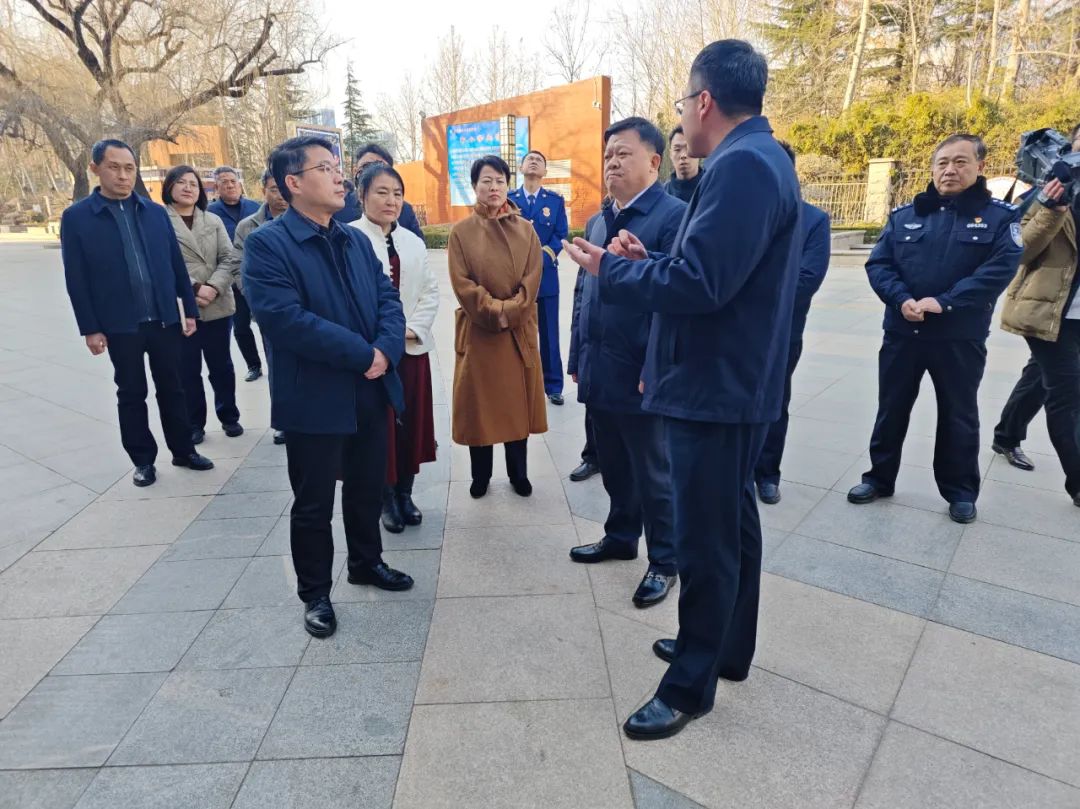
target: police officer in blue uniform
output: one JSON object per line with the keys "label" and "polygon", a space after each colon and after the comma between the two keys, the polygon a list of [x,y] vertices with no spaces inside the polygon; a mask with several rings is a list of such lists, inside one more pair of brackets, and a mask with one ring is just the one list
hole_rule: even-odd
{"label": "police officer in blue uniform", "polygon": [[933,153],[931,185],[912,202],[893,211],[865,267],[872,287],[886,305],[883,343],[879,355],[879,408],[870,443],[871,468],[848,494],[849,501],[861,505],[892,494],[900,465],[902,446],[922,378],[927,371],[934,385],[938,410],[934,470],[939,492],[949,504],[949,516],[958,523],[971,523],[977,515],[975,503],[980,489],[978,391],[986,363],[986,342],[995,302],[1016,273],[1023,246],[1016,207],[993,199],[981,174],[987,151],[977,135],[958,134],[945,139]]}
{"label": "police officer in blue uniform", "polygon": [[541,183],[546,173],[547,165],[546,156],[534,150],[527,153],[522,162],[521,169],[524,180],[523,185],[509,193],[509,198],[533,224],[539,238],[544,256],[543,272],[537,299],[540,355],[543,369],[545,392],[552,403],[558,405],[565,404],[562,395],[564,380],[559,338],[559,285],[557,256],[568,233],[568,225],[563,196],[542,187]]}
{"label": "police officer in blue uniform", "polygon": [[662,416],[671,472],[680,585],[678,638],[654,644],[654,653],[671,663],[654,697],[624,723],[624,732],[632,739],[664,739],[713,708],[718,678],[745,680],[755,651],[762,544],[753,480],[754,467],[770,423],[779,418],[801,243],[801,198],[793,164],[772,136],[769,122],[761,113],[767,77],[767,61],[745,41],[723,40],[708,45],[694,60],[685,96],[675,104],[693,157],[708,156],[705,172],[685,214],[670,255],[647,252],[639,240],[623,229],[606,251],[578,238],[568,249],[570,257],[599,279],[601,301],[653,313],[644,372],[643,411]]}
{"label": "police officer in blue uniform", "polygon": [[[578,384],[578,397],[590,412],[604,486],[611,501],[601,541],[573,548],[569,553],[574,562],[591,563],[613,559],[636,560],[643,527],[650,564],[631,601],[640,609],[662,602],[675,582],[677,572],[670,473],[660,417],[642,411],[640,386],[652,314],[601,300],[599,280],[585,272],[575,297],[568,370]],[[604,248],[623,228],[634,234],[648,250],[669,253],[687,205],[667,192],[657,176],[664,149],[664,135],[648,120],[634,116],[611,125],[605,133],[604,178],[611,199],[588,222],[585,232],[589,242]]]}

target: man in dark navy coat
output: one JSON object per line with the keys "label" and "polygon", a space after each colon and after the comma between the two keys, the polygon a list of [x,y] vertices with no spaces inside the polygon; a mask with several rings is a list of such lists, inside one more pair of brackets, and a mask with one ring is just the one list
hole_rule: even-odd
{"label": "man in dark navy coat", "polygon": [[[788,426],[792,376],[801,356],[803,345],[803,334],[812,297],[822,285],[828,268],[831,252],[830,220],[827,213],[803,200],[802,207],[802,246],[796,295],[793,313],[783,400],[780,418],[770,426],[765,443],[755,469],[755,477],[759,499],[765,504],[777,504],[781,498],[779,487],[781,477],[780,468]],[[788,144],[781,142],[782,147],[795,164],[795,153]]]}
{"label": "man in dark navy coat", "polygon": [[626,735],[636,739],[664,738],[678,732],[694,717],[712,710],[718,677],[740,681],[748,676],[755,646],[761,558],[761,531],[753,485],[753,470],[769,426],[780,414],[801,242],[801,199],[794,168],[761,113],[767,77],[766,60],[745,41],[723,40],[708,45],[694,60],[685,96],[675,104],[693,156],[708,156],[703,177],[689,204],[670,256],[648,252],[635,236],[622,230],[606,252],[578,238],[570,248],[572,258],[600,280],[601,301],[654,312],[644,372],[644,411],[662,416],[671,469],[680,585],[679,634],[675,642],[657,641],[653,651],[671,663],[654,697],[623,724]]}
{"label": "man in dark navy coat", "polygon": [[[573,548],[569,554],[575,562],[589,563],[615,559],[637,559],[639,538],[644,530],[650,564],[631,601],[639,608],[651,606],[665,599],[677,575],[670,472],[660,417],[642,412],[640,387],[652,314],[601,300],[599,280],[586,272],[575,305],[568,370],[578,384],[578,399],[588,406],[602,471],[602,481],[611,501],[603,538],[599,542]],[[635,235],[648,250],[669,253],[687,205],[667,193],[657,177],[664,150],[664,136],[648,119],[633,117],[612,124],[605,133],[604,179],[611,198],[588,222],[585,233],[589,242],[604,248],[623,228]]]}
{"label": "man in dark navy coat", "polygon": [[533,224],[542,247],[544,266],[537,298],[539,342],[544,378],[545,393],[553,404],[562,405],[564,380],[559,335],[559,297],[558,254],[568,233],[568,225],[563,196],[541,186],[547,167],[546,157],[538,151],[529,151],[522,162],[523,185],[509,193],[509,198]]}
{"label": "man in dark navy coat", "polygon": [[[346,183],[345,205],[332,217],[343,224],[348,224],[357,220],[362,216],[363,210],[356,189],[359,184],[359,178],[365,168],[373,163],[383,163],[393,168],[394,161],[389,152],[377,143],[366,143],[359,147],[354,156],[354,177],[352,183]],[[414,209],[408,202],[404,200],[397,224],[415,234],[420,238],[425,238]]]}
{"label": "man in dark navy coat", "polygon": [[290,540],[300,599],[305,603],[305,628],[314,637],[328,637],[337,627],[330,598],[334,549],[331,526],[337,478],[342,479],[342,508],[348,553],[348,583],[366,584],[389,590],[409,590],[413,579],[383,563],[379,524],[387,453],[387,409],[403,410],[402,386],[394,367],[405,350],[405,321],[400,298],[367,239],[359,230],[342,225],[331,218],[343,203],[345,193],[340,168],[328,142],[316,137],[296,137],[276,147],[268,162],[282,196],[290,203],[290,210],[246,236],[242,276],[252,309],[269,343],[272,423],[287,434],[288,471],[294,497],[290,521]]}
{"label": "man in dark navy coat", "polygon": [[986,341],[996,300],[1016,274],[1023,246],[1016,207],[992,198],[982,174],[986,148],[978,136],[959,134],[943,140],[932,157],[932,183],[912,202],[893,211],[865,267],[872,287],[886,305],[883,343],[879,355],[879,407],[870,443],[871,468],[848,494],[849,502],[861,504],[892,495],[911,412],[924,374],[928,372],[935,387],[938,411],[934,472],[939,492],[949,504],[949,516],[958,523],[971,523],[977,516],[975,503],[980,489],[978,391],[986,363]]}

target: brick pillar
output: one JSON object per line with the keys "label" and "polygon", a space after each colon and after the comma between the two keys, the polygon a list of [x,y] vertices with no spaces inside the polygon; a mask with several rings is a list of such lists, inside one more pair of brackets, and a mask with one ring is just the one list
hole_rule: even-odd
{"label": "brick pillar", "polygon": [[887,219],[892,207],[892,179],[899,162],[892,158],[870,159],[867,172],[864,219],[867,223],[884,223]]}

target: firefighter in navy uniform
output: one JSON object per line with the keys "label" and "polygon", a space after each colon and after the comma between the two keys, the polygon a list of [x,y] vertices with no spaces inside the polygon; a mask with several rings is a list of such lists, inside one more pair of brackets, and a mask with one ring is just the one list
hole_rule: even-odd
{"label": "firefighter in navy uniform", "polygon": [[879,353],[879,407],[870,443],[871,468],[848,494],[848,501],[861,505],[892,494],[900,465],[902,447],[923,374],[928,372],[934,385],[938,411],[934,472],[940,494],[950,504],[949,513],[954,522],[969,523],[977,517],[975,503],[980,488],[978,390],[985,369],[987,337],[995,302],[1015,275],[1023,246],[1016,207],[993,199],[981,174],[987,150],[979,137],[955,134],[937,146],[932,159],[932,184],[911,203],[894,210],[865,267],[872,287],[886,305],[883,345]]}

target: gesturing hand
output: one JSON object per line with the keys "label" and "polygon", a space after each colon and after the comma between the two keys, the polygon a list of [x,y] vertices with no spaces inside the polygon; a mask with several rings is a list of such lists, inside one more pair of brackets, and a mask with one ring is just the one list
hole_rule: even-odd
{"label": "gesturing hand", "polygon": [[102,354],[107,348],[107,339],[103,333],[94,333],[85,336],[85,342],[92,355],[96,356]]}
{"label": "gesturing hand", "polygon": [[562,243],[569,257],[576,263],[592,275],[598,275],[601,261],[605,252],[603,248],[591,244],[582,238],[576,237],[572,244],[564,239]]}
{"label": "gesturing hand", "polygon": [[643,243],[632,233],[622,228],[617,235],[611,242],[608,247],[608,251],[618,256],[634,260],[647,259],[648,253]]}
{"label": "gesturing hand", "polygon": [[911,322],[920,322],[924,320],[923,313],[918,304],[913,298],[904,302],[901,307],[901,312],[904,318]]}
{"label": "gesturing hand", "polygon": [[367,379],[372,380],[376,379],[384,375],[388,369],[388,360],[381,350],[375,347],[373,360],[370,367],[364,374]]}

